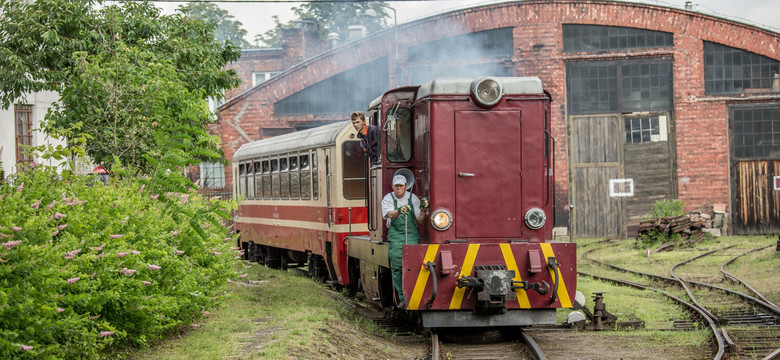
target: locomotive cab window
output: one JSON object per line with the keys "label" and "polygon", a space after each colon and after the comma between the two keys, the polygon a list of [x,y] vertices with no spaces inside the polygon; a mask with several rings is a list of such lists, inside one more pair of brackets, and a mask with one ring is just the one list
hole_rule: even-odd
{"label": "locomotive cab window", "polygon": [[386,113],[384,129],[386,141],[385,140],[386,147],[387,159],[391,162],[399,163],[403,162],[407,162],[411,159],[412,145],[412,125],[411,112],[409,108],[401,107],[397,105],[390,107]]}
{"label": "locomotive cab window", "polygon": [[366,172],[365,167],[366,163],[365,154],[362,150],[359,141],[345,141],[342,146],[343,176],[343,189],[344,197],[348,199],[361,199],[365,197],[365,176]]}

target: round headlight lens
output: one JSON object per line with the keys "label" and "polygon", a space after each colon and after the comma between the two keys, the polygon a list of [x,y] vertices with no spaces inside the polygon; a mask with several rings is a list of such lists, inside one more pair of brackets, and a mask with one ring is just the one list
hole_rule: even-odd
{"label": "round headlight lens", "polygon": [[471,93],[474,101],[479,105],[483,107],[490,107],[496,105],[500,100],[503,95],[503,89],[497,78],[493,77],[483,77],[475,80],[471,85]]}
{"label": "round headlight lens", "polygon": [[452,214],[448,210],[444,209],[438,209],[432,213],[431,220],[431,224],[436,230],[443,231],[447,229],[451,226],[452,222]]}
{"label": "round headlight lens", "polygon": [[535,230],[539,229],[544,226],[546,220],[546,216],[543,210],[538,208],[532,208],[526,212],[524,219],[527,226],[531,229]]}

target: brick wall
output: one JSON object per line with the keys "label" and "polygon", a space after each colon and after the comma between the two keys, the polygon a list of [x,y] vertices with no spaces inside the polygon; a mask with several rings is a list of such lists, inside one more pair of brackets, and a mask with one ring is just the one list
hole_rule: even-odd
{"label": "brick wall", "polygon": [[[228,158],[245,142],[259,139],[259,127],[287,127],[292,122],[346,119],[348,114],[338,114],[296,117],[278,117],[273,114],[274,103],[332,75],[384,56],[392,59],[395,30],[400,42],[399,48],[400,68],[389,65],[391,82],[395,85],[409,81],[402,62],[406,60],[406,47],[470,32],[510,26],[514,28],[514,53],[511,61],[516,76],[538,76],[553,97],[552,134],[556,139],[556,209],[563,215],[568,199],[567,121],[566,113],[565,62],[572,61],[666,56],[674,58],[674,110],[671,130],[676,143],[678,191],[679,197],[687,202],[689,208],[710,211],[715,203],[729,204],[728,104],[756,100],[749,97],[713,97],[704,94],[703,41],[711,41],[738,48],[780,60],[780,35],[753,27],[688,11],[641,4],[604,1],[569,1],[529,1],[497,4],[451,12],[400,25],[395,29],[388,29],[324,52],[300,62],[292,61],[287,57],[302,53],[292,35],[282,55],[261,54],[243,59],[234,66],[242,77],[254,70],[295,65],[290,70],[251,90],[244,86],[232,94],[239,94],[221,108],[220,120],[214,129],[222,135],[223,147]],[[561,23],[624,26],[674,33],[674,48],[617,52],[577,54],[563,53]],[[779,101],[780,97],[764,96],[758,101]],[[232,176],[228,173],[225,181],[232,184]]]}

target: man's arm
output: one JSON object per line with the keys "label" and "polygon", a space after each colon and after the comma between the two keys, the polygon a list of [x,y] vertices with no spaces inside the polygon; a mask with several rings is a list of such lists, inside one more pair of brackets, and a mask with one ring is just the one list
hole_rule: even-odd
{"label": "man's arm", "polygon": [[400,212],[394,209],[393,200],[389,197],[393,195],[388,193],[383,199],[381,204],[383,216],[384,219],[393,219],[397,218],[400,214]]}

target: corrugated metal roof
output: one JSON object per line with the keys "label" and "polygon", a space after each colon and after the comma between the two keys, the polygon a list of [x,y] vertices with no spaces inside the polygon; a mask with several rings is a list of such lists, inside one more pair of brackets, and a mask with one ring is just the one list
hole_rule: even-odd
{"label": "corrugated metal roof", "polygon": [[339,133],[347,127],[351,125],[350,121],[343,121],[326,125],[318,127],[251,142],[244,144],[236,151],[233,157],[233,161],[237,161],[250,158],[290,152],[317,147],[335,144],[335,140]]}

